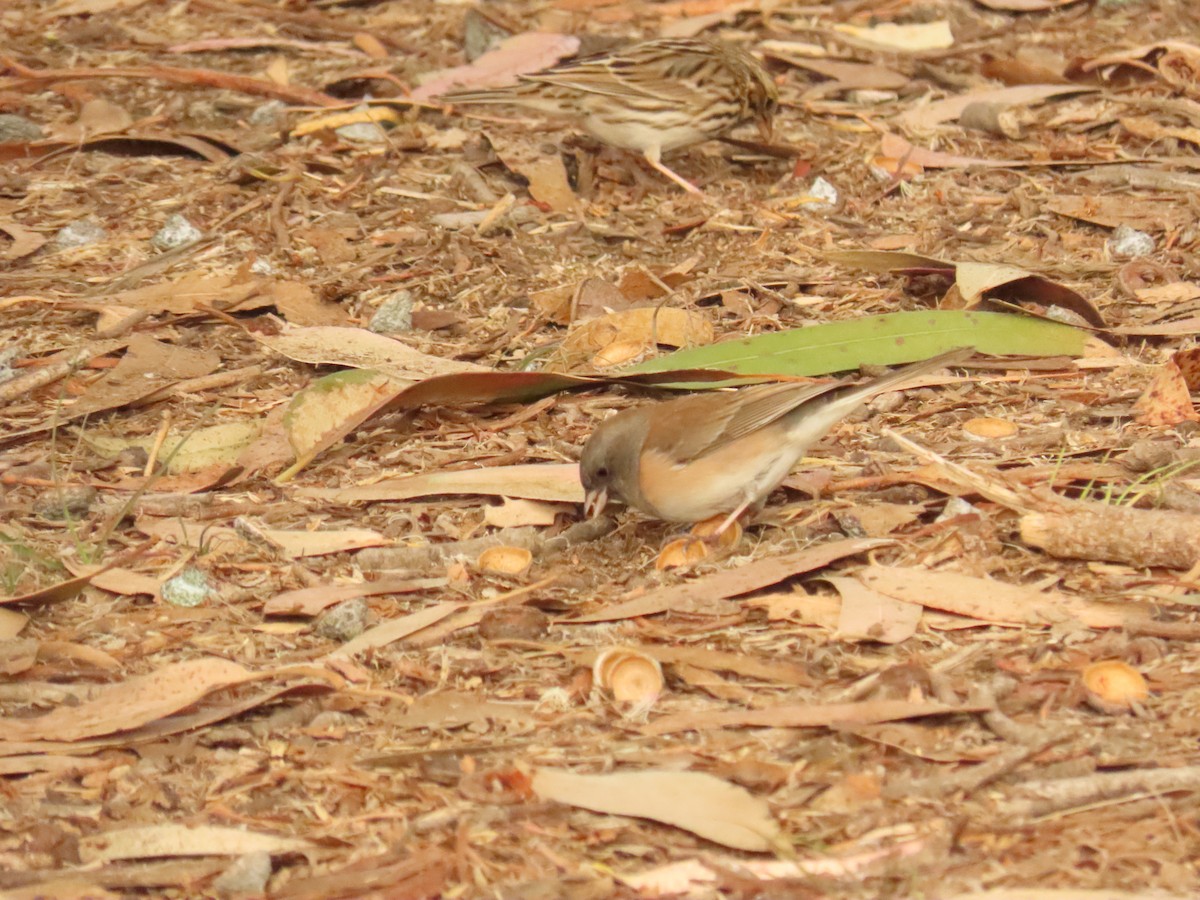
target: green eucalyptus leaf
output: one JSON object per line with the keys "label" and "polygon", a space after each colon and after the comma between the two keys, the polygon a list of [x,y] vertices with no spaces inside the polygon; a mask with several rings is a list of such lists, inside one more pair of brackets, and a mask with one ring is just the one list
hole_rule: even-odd
{"label": "green eucalyptus leaf", "polygon": [[623,374],[706,368],[751,375],[814,376],[855,369],[862,365],[894,365],[921,360],[958,347],[971,346],[983,354],[1037,356],[1082,355],[1089,334],[1081,329],[1045,320],[1001,313],[942,310],[930,310],[885,314],[732,340],[676,351],[623,370]]}

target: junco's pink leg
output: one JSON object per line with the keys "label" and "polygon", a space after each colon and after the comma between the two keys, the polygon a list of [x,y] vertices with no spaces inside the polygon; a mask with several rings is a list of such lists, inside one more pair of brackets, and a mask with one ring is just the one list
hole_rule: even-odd
{"label": "junco's pink leg", "polygon": [[690,534],[708,544],[724,547],[733,547],[740,541],[742,534],[742,528],[738,521],[736,516],[725,516],[717,515],[696,523],[690,530]]}
{"label": "junco's pink leg", "polygon": [[752,504],[751,500],[746,500],[729,514],[727,518],[722,522],[713,534],[713,537],[718,537],[728,529]]}

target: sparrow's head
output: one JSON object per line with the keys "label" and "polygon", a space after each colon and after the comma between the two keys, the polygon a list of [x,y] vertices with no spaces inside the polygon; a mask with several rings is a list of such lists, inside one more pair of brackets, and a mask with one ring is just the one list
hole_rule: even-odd
{"label": "sparrow's head", "polygon": [[754,119],[763,140],[768,142],[773,138],[774,117],[779,107],[779,97],[777,87],[769,73],[762,69],[758,69],[754,72],[756,87],[752,93],[751,106],[754,113]]}
{"label": "sparrow's head", "polygon": [[777,86],[772,76],[759,60],[739,48],[729,48],[731,56],[730,62],[738,70],[743,89],[743,98],[746,119],[752,119],[758,127],[763,139],[769,141],[773,131],[773,119],[779,107],[779,95]]}

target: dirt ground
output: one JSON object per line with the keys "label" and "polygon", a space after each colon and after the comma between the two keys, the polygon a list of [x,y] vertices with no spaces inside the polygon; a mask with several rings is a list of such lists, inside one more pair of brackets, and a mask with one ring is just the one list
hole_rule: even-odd
{"label": "dirt ground", "polygon": [[[1200,896],[1197,548],[1196,312],[1200,298],[1200,7],[1190,2],[785,2],[566,0],[492,3],[19,0],[0,6],[0,491],[0,897],[265,896],[283,898],[931,897]],[[839,424],[736,543],[683,568],[655,567],[680,529],[627,511],[587,523],[572,465],[597,421],[652,394],[612,385],[485,404],[471,373],[584,373],[646,353],[669,309],[716,341],[898,312],[973,307],[966,262],[1009,289],[989,298],[1088,330],[1085,350],[1006,364],[987,355]],[[503,107],[444,109],[411,93],[431,77],[524,32],[561,57],[563,34],[587,53],[662,34],[720,36],[762,55],[782,94],[772,144],[706,142],[668,160],[705,192],[689,196],[626,153],[599,145],[562,122]],[[432,375],[450,378],[426,403],[369,404]],[[835,251],[919,254],[941,264],[894,257],[837,257]],[[162,231],[174,215],[196,228],[181,242]],[[974,92],[973,110],[938,104]]]}

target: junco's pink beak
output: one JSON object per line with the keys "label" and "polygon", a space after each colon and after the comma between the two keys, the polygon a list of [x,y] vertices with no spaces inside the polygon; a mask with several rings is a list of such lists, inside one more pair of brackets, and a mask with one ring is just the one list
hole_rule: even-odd
{"label": "junco's pink beak", "polygon": [[591,518],[598,516],[603,511],[607,504],[608,500],[608,493],[606,488],[594,488],[586,492],[584,506],[585,515]]}

